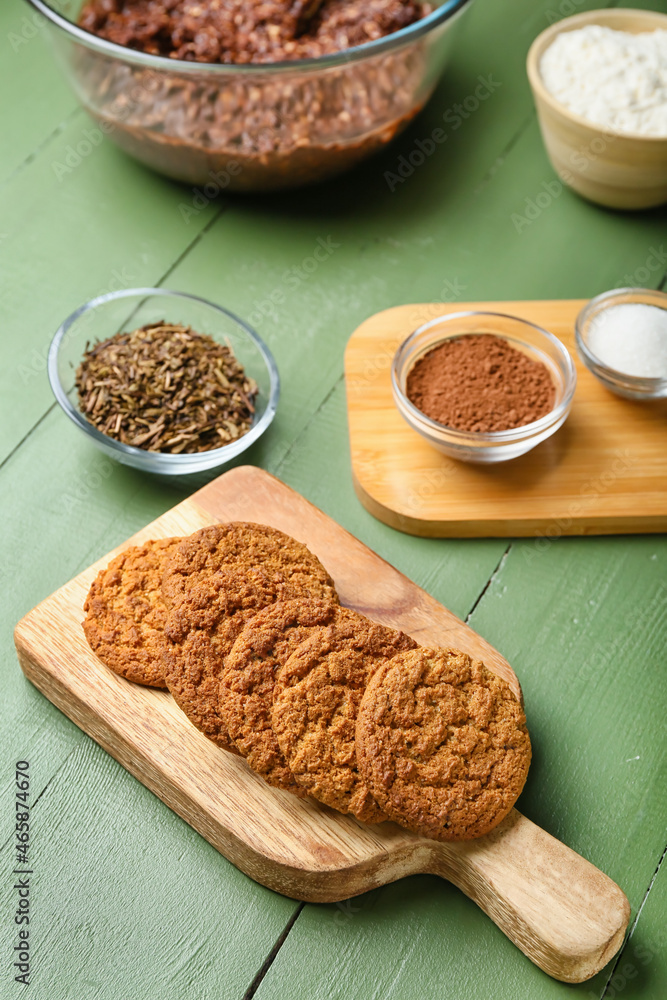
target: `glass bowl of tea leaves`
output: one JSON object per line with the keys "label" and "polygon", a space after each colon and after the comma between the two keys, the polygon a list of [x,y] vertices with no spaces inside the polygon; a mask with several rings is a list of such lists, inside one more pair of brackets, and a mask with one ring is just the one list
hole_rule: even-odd
{"label": "glass bowl of tea leaves", "polygon": [[139,288],[106,293],[82,305],[61,324],[51,342],[47,368],[52,391],[64,412],[98,448],[121,463],[154,473],[180,476],[220,467],[251,447],[265,431],[275,417],[281,386],[275,360],[265,343],[252,328],[232,312],[197,296],[165,289]]}

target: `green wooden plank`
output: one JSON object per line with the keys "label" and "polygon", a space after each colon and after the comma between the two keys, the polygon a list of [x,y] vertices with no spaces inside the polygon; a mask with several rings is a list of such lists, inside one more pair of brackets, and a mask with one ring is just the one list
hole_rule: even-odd
{"label": "green wooden plank", "polygon": [[[85,135],[94,127],[84,115],[71,121],[42,154],[16,175],[0,193],[4,238],[0,243],[0,267],[4,276],[0,297],[3,313],[3,366],[0,377],[3,410],[7,415],[0,425],[0,460],[14,448],[53,402],[45,371],[49,343],[59,323],[83,302],[105,291],[157,283],[220,208],[206,208],[186,230],[177,209],[181,188],[129,160],[105,138],[96,147]],[[68,149],[90,150],[79,162],[68,158]],[[64,165],[68,172],[63,174],[54,169]]]}
{"label": "green wooden plank", "polygon": [[[82,739],[32,811],[31,833],[32,855],[30,941],[32,973],[30,991],[41,1000],[117,1000],[122,996],[145,1000],[178,1000],[186,996],[195,1000],[235,1000],[243,995],[297,904],[248,880],[91,741]],[[6,918],[0,930],[0,947],[5,958],[0,996],[19,996],[23,987],[9,980],[8,958],[18,940],[13,919],[19,896],[10,877],[4,877],[1,895]],[[14,868],[13,843],[2,850],[4,871]],[[31,776],[39,782],[39,770],[33,761]]]}
{"label": "green wooden plank", "polygon": [[56,132],[73,113],[77,113],[77,103],[52,55],[44,19],[23,0],[5,0],[0,7],[0,92],[6,95],[2,114],[3,136],[0,146],[0,182],[46,148]]}
{"label": "green wooden plank", "polygon": [[667,872],[663,861],[641,911],[639,918],[609,978],[602,1000],[616,1000],[621,997],[625,1000],[664,1000],[667,980],[667,925],[665,921],[667,910]]}
{"label": "green wooden plank", "polygon": [[663,731],[667,700],[663,679],[663,653],[667,636],[667,543],[664,537],[516,542],[471,620],[493,642],[500,642],[522,680],[530,725],[535,735],[535,760],[523,798],[523,807],[529,816],[599,866],[623,887],[636,913],[663,851],[667,826],[667,777],[664,740],[655,736]]}
{"label": "green wooden plank", "polygon": [[664,730],[667,695],[663,674],[663,653],[667,636],[667,541],[663,536],[638,538],[541,540],[516,542],[471,619],[473,627],[479,626],[492,643],[501,642],[523,685],[529,720],[536,732],[535,759],[524,795],[524,805],[532,819],[599,865],[621,884],[636,907],[664,848],[667,813],[667,785],[664,740],[655,737]]}
{"label": "green wooden plank", "polygon": [[[504,939],[502,933],[451,885],[430,875],[411,877],[345,903],[325,906],[306,906],[256,993],[257,1000],[302,1000],[421,1000],[427,996],[447,1000],[497,1000],[576,995],[572,988],[554,984]],[[545,986],[553,986],[553,992],[545,992]]]}

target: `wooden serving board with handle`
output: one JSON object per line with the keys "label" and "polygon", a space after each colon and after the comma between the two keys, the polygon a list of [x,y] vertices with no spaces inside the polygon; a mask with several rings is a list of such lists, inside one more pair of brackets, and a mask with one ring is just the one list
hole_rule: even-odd
{"label": "wooden serving board with handle", "polygon": [[268,786],[240,759],[217,748],[192,726],[168,693],[131,684],[108,670],[89,649],[81,627],[83,602],[94,575],[122,548],[146,539],[188,533],[216,521],[247,520],[270,524],[305,542],[331,572],[343,603],[383,623],[403,629],[424,645],[454,645],[482,659],[521,695],[519,683],[508,663],[491,646],[454,615],[294,491],[263,471],[243,466],[226,473],[152,523],[45,600],[18,623],[15,636],[20,663],[27,677],[58,707],[241,870],[268,887],[293,898],[315,902],[342,900],[412,873],[431,872],[451,880],[473,899],[531,960],[555,978],[576,983],[594,975],[620,948],[629,917],[629,905],[622,891],[601,871],[514,810],[492,834],[472,842],[444,844],[418,836],[389,823],[369,827],[309,800],[304,801]]}
{"label": "wooden serving board with handle", "polygon": [[[368,318],[350,337],[344,358],[353,481],[360,500],[375,517],[406,533],[431,537],[536,536],[539,545],[565,535],[659,532],[667,529],[667,450],[665,446],[667,400],[649,403],[620,398],[603,387],[577,357],[573,326],[585,300],[486,302],[397,306]],[[576,366],[578,379],[571,413],[561,429],[535,449],[514,460],[486,466],[457,461],[437,451],[403,420],[393,401],[390,372],[393,358],[400,343],[416,328],[440,315],[469,310],[500,312],[526,319],[554,333],[568,348]]]}

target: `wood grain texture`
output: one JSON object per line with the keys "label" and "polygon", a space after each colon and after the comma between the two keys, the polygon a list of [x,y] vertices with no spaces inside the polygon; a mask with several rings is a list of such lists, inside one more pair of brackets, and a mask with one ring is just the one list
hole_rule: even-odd
{"label": "wood grain texture", "polygon": [[[564,535],[657,532],[667,529],[667,453],[664,446],[667,403],[647,404],[619,398],[602,387],[578,359],[574,343],[574,322],[584,300],[523,302],[479,302],[401,306],[374,315],[353,333],[346,348],[345,365],[352,469],[357,495],[370,512],[393,527],[416,535],[468,537],[542,535],[557,537]],[[564,426],[555,435],[521,458],[489,467],[456,461],[438,452],[404,422],[393,402],[390,373],[393,356],[401,341],[429,318],[477,308],[519,316],[546,328],[564,342],[576,363],[578,380],[572,410]]]}
{"label": "wood grain texture", "polygon": [[[270,788],[239,759],[220,751],[192,727],[167,693],[129,684],[105,668],[88,647],[80,627],[82,605],[92,578],[114,553],[110,553],[30,612],[16,627],[16,643],[23,671],[50,699],[237,866],[258,881],[288,896],[314,901],[344,899],[409,874],[427,870],[451,880],[480,905],[529,958],[555,978],[577,983],[595,974],[620,947],[630,910],[622,891],[608,877],[514,810],[488,837],[462,844],[442,844],[419,837],[390,824],[369,827],[313,803]],[[511,667],[492,647],[440,605],[297,494],[263,471],[243,466],[225,474],[139,532],[128,544],[151,538],[187,533],[217,520],[243,519],[262,521],[296,536],[311,547],[333,574],[343,602],[381,621],[407,630],[425,645],[453,644],[479,657],[520,691]]]}
{"label": "wood grain texture", "polygon": [[[70,115],[79,113],[77,102],[51,55],[42,17],[27,6],[10,1],[0,5],[0,88],[4,94],[12,91],[12,100],[3,103],[3,141],[0,150],[0,182],[5,180],[48,146],[56,131]],[[40,100],[35,101],[38,79]],[[16,86],[18,79],[22,80],[22,86]]]}

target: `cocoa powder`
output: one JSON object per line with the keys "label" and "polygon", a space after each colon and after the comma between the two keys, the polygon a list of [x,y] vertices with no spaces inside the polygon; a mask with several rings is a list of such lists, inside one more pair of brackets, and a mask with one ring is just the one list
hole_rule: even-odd
{"label": "cocoa powder", "polygon": [[519,427],[543,417],[554,407],[555,385],[546,366],[514,348],[501,337],[484,333],[464,335],[444,341],[417,361],[407,377],[406,393],[410,401],[426,415],[437,422],[459,430],[488,433]]}

